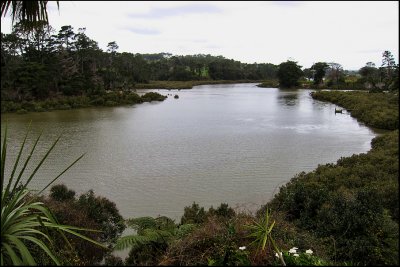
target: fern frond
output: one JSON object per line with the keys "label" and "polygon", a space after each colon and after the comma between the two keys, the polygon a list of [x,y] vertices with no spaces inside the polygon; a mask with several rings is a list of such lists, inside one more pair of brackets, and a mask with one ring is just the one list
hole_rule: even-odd
{"label": "fern frond", "polygon": [[130,247],[134,248],[148,243],[152,241],[149,237],[140,235],[130,235],[128,236],[122,237],[118,239],[116,244],[114,248],[116,250],[123,250]]}
{"label": "fern frond", "polygon": [[137,231],[139,235],[140,235],[143,230],[146,229],[155,229],[157,225],[157,224],[155,219],[151,217],[140,217],[138,218],[133,218],[129,219],[126,221],[127,225]]}
{"label": "fern frond", "polygon": [[175,231],[175,235],[180,238],[181,238],[188,235],[189,234],[196,228],[196,225],[194,224],[184,224],[178,227]]}

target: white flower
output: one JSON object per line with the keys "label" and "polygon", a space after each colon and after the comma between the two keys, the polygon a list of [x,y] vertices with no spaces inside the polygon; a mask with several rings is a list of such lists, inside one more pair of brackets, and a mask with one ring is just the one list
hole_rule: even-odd
{"label": "white flower", "polygon": [[[278,253],[275,253],[275,256],[278,257],[279,257]],[[282,256],[282,252],[279,252],[280,256]]]}
{"label": "white flower", "polygon": [[293,255],[293,256],[298,257],[300,255],[296,253],[294,254]]}
{"label": "white flower", "polygon": [[308,249],[308,251],[307,249],[305,253],[310,254],[312,254],[314,252],[310,249]]}
{"label": "white flower", "polygon": [[244,246],[240,247],[239,246],[239,250],[245,250],[247,248]]}
{"label": "white flower", "polygon": [[297,252],[296,249],[298,249],[294,247],[288,251],[290,252],[288,253],[296,253]]}

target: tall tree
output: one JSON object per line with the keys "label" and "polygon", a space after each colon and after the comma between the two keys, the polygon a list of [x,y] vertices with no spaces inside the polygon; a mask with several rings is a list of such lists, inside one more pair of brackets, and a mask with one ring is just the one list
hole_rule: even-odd
{"label": "tall tree", "polygon": [[329,65],[329,71],[328,75],[330,78],[332,83],[339,84],[339,81],[342,79],[343,75],[343,68],[340,63],[331,62],[327,64]]}
{"label": "tall tree", "polygon": [[382,81],[384,82],[386,91],[390,86],[393,81],[394,76],[394,72],[396,65],[395,60],[391,52],[389,51],[384,51],[382,55],[382,62],[381,69],[382,67],[384,71],[381,73],[384,75]]}
{"label": "tall tree", "polygon": [[371,62],[367,62],[366,65],[359,70],[359,73],[366,84],[366,87],[369,87],[376,88],[376,85],[379,81],[379,71],[375,66],[375,64]]}
{"label": "tall tree", "polygon": [[313,64],[311,68],[313,71],[314,69],[314,75],[313,77],[314,81],[314,85],[320,85],[323,81],[324,76],[325,78],[326,71],[329,66],[326,62],[318,62],[314,64]]}
{"label": "tall tree", "polygon": [[279,65],[277,74],[279,81],[280,86],[285,88],[289,88],[294,87],[299,85],[299,80],[303,75],[303,71],[301,70],[301,66],[297,65],[297,62],[289,60],[285,62],[284,62]]}

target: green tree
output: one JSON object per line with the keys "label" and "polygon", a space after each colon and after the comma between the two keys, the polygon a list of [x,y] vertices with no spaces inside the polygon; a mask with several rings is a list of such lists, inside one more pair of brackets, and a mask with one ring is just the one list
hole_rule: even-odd
{"label": "green tree", "polygon": [[[382,55],[382,63],[381,68],[383,68],[383,77],[382,81],[383,81],[385,85],[384,87],[387,91],[391,85],[394,81],[396,66],[395,60],[391,52],[389,51],[384,51]],[[398,78],[398,74],[397,72],[397,76]]]}
{"label": "green tree", "polygon": [[362,76],[362,80],[366,82],[368,87],[376,88],[376,85],[379,81],[379,71],[375,66],[375,64],[371,62],[367,62],[366,65],[359,70],[359,74]]}
{"label": "green tree", "polygon": [[198,204],[194,202],[190,208],[189,206],[184,208],[184,214],[181,219],[181,224],[189,224],[187,223],[193,224],[197,224],[202,223],[205,221],[206,217],[206,212],[203,207],[200,208]]}
{"label": "green tree", "polygon": [[62,26],[58,34],[59,43],[62,45],[66,44],[65,45],[65,47],[67,51],[70,50],[71,44],[73,39],[74,41],[75,37],[75,34],[71,25],[64,25],[66,26]]}
{"label": "green tree", "polygon": [[314,64],[313,64],[311,68],[314,72],[313,78],[314,80],[314,85],[320,85],[323,81],[324,76],[325,78],[326,71],[329,66],[327,63],[323,62],[318,62]]}
{"label": "green tree", "polygon": [[288,60],[288,61],[282,63],[278,66],[278,70],[277,74],[279,81],[280,86],[285,88],[289,88],[300,85],[299,84],[299,80],[303,75],[303,71],[301,70],[301,66],[297,65],[297,62]]}
{"label": "green tree", "polygon": [[330,62],[329,64],[328,62],[329,68],[327,74],[330,80],[328,84],[329,86],[334,84],[337,85],[341,82],[344,81],[343,75],[344,76],[343,68],[340,63]]}

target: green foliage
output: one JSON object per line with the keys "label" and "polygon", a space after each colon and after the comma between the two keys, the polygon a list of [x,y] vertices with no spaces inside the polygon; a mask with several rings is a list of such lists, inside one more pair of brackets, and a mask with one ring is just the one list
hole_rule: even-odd
{"label": "green foliage", "polygon": [[21,103],[17,103],[10,100],[6,101],[2,101],[2,112],[16,112],[23,115],[29,111],[36,111],[65,110],[76,108],[81,108],[95,106],[105,106],[128,105],[154,101],[164,101],[167,97],[155,92],[151,92],[144,94],[141,98],[137,93],[126,91],[122,91],[120,92],[114,92],[104,93],[100,95],[80,96],[67,96],[51,99],[47,99],[43,101],[24,101]]}
{"label": "green foliage", "polygon": [[398,112],[399,108],[398,101],[398,95],[390,93],[376,93],[354,92],[323,91],[322,91],[312,92],[312,97],[319,100],[331,102],[350,110],[352,116],[356,118],[370,126],[378,128],[391,130],[398,129],[399,125],[399,116]]}
{"label": "green foliage", "polygon": [[249,237],[254,239],[251,244],[256,244],[258,249],[264,251],[267,245],[269,246],[271,250],[275,251],[282,262],[283,266],[285,263],[280,250],[276,245],[271,233],[275,224],[275,221],[271,222],[270,217],[270,212],[267,207],[265,210],[265,217],[263,216],[260,221],[253,220],[253,224],[246,225],[250,232]]}
{"label": "green foliage", "polygon": [[224,257],[216,258],[217,259],[211,258],[208,259],[208,266],[249,266],[252,264],[251,263],[249,259],[249,252],[244,249],[243,250],[239,248],[230,247],[225,253]]}
{"label": "green foliage", "polygon": [[125,225],[123,219],[118,210],[115,203],[110,201],[106,198],[99,196],[95,196],[93,190],[90,190],[86,193],[81,195],[77,201],[78,207],[85,211],[88,216],[101,226],[101,240],[112,245],[125,229]]}
{"label": "green foliage", "polygon": [[322,83],[326,73],[326,71],[329,66],[327,63],[323,62],[318,62],[314,64],[313,64],[311,68],[314,71],[313,80],[314,85],[318,85]]}
{"label": "green foliage", "polygon": [[[307,250],[307,251],[302,253],[298,251],[296,247],[293,247],[291,250],[282,252],[282,255],[284,259],[286,264],[289,266],[324,266],[333,265],[333,264],[313,255],[311,250]],[[281,262],[278,260],[273,264],[276,265],[280,265]],[[276,254],[277,259],[279,254]]]}
{"label": "green foliage", "polygon": [[161,263],[159,264],[170,265],[250,265],[251,251],[248,251],[245,247],[249,240],[246,236],[248,234],[243,226],[251,220],[249,215],[239,214],[227,220],[225,218],[214,215],[208,216],[204,223],[200,224],[189,234],[171,243]]}
{"label": "green foliage", "polygon": [[229,219],[235,216],[235,212],[233,208],[229,207],[227,203],[221,203],[219,207],[215,210],[212,206],[209,210],[207,214],[207,216],[210,216],[215,215],[222,218]]}
{"label": "green foliage", "polygon": [[[48,256],[56,265],[61,264],[55,255],[51,237],[48,232],[53,230],[57,232],[58,236],[62,236],[69,246],[70,245],[63,233],[68,233],[91,242],[99,246],[103,245],[77,232],[86,229],[60,224],[55,218],[48,208],[41,201],[35,201],[35,198],[29,196],[30,192],[28,186],[37,171],[41,166],[57,143],[59,139],[58,137],[54,143],[40,161],[32,173],[24,183],[19,184],[34,151],[41,135],[36,140],[27,159],[25,161],[17,177],[14,176],[19,165],[21,156],[28,136],[29,130],[25,136],[10,175],[6,181],[5,172],[7,153],[7,127],[6,125],[1,152],[1,186],[2,190],[1,201],[1,265],[36,265],[38,260],[32,252],[31,245],[37,246],[41,252]],[[83,156],[81,156],[55,178],[36,195],[40,194],[44,190],[49,186],[78,161]]]}
{"label": "green foliage", "polygon": [[127,220],[127,225],[136,231],[135,235],[124,236],[118,240],[115,249],[119,250],[127,248],[131,248],[128,258],[126,260],[126,265],[153,265],[158,264],[162,256],[166,251],[170,243],[176,238],[182,238],[191,232],[195,226],[186,224],[179,227],[170,218],[163,216],[155,218],[149,217],[141,217]]}
{"label": "green foliage", "polygon": [[338,160],[336,165],[332,164],[320,165],[315,171],[308,173],[300,173],[287,184],[281,188],[270,204],[274,209],[283,212],[286,216],[286,220],[292,222],[301,229],[308,231],[326,245],[326,251],[332,260],[351,261],[361,264],[379,264],[398,265],[398,221],[399,216],[398,203],[398,130],[390,133],[374,138],[371,151],[366,154],[355,155]]}
{"label": "green foliage", "polygon": [[145,102],[158,101],[162,101],[166,99],[167,97],[160,94],[156,92],[148,92],[141,96],[141,99]]}
{"label": "green foliage", "polygon": [[75,196],[75,192],[76,191],[70,190],[63,184],[59,184],[61,185],[54,185],[50,190],[50,197],[55,200],[60,201],[73,200]]}
{"label": "green foliage", "polygon": [[292,61],[288,61],[281,63],[279,66],[277,74],[279,81],[279,85],[284,88],[289,88],[294,87],[299,85],[299,80],[303,75],[303,73],[301,69],[301,66],[297,65],[297,62]]}
{"label": "green foliage", "polygon": [[206,213],[203,207],[200,208],[198,204],[194,202],[193,202],[192,206],[188,206],[184,208],[184,213],[181,219],[181,224],[197,224],[202,223],[205,221],[206,217]]}

